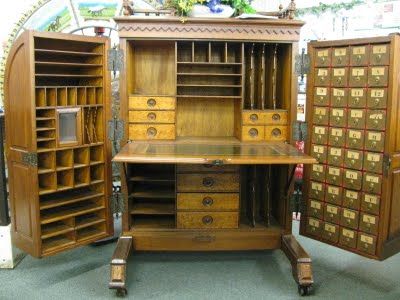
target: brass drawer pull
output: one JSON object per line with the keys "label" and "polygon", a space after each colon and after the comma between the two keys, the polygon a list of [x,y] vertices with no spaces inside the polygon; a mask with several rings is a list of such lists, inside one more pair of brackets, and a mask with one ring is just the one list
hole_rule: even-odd
{"label": "brass drawer pull", "polygon": [[157,129],[153,127],[151,127],[147,129],[147,134],[149,137],[153,137],[156,136],[157,132]]}
{"label": "brass drawer pull", "polygon": [[257,137],[258,135],[258,130],[255,128],[251,128],[248,133],[250,133],[248,134],[252,137]]}
{"label": "brass drawer pull", "polygon": [[213,205],[213,199],[209,197],[205,197],[202,202],[203,205],[207,207],[211,207],[209,206]]}
{"label": "brass drawer pull", "polygon": [[152,121],[156,120],[156,114],[154,113],[148,113],[147,118],[148,120]]}
{"label": "brass drawer pull", "polygon": [[210,177],[205,177],[203,180],[203,186],[208,187],[212,187],[214,184],[214,179]]}
{"label": "brass drawer pull", "polygon": [[281,131],[279,128],[275,128],[274,130],[273,128],[272,134],[274,137],[278,137],[281,136],[282,132]]}
{"label": "brass drawer pull", "polygon": [[212,216],[206,215],[208,216],[204,216],[202,219],[203,224],[207,225],[211,225],[213,223],[213,219]]}
{"label": "brass drawer pull", "polygon": [[273,114],[272,116],[272,120],[275,121],[279,121],[281,118],[282,117],[278,114]]}
{"label": "brass drawer pull", "polygon": [[250,116],[250,120],[254,122],[258,121],[258,115],[256,114],[251,114]]}
{"label": "brass drawer pull", "polygon": [[153,98],[151,98],[147,100],[147,105],[150,107],[154,107],[156,104],[156,100]]}

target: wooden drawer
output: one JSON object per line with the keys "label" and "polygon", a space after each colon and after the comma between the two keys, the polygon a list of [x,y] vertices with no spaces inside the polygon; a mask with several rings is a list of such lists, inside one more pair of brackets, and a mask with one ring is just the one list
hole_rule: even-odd
{"label": "wooden drawer", "polygon": [[342,148],[330,147],[328,149],[327,161],[329,165],[330,164],[334,166],[339,166],[339,167],[343,165],[344,151],[344,149]]}
{"label": "wooden drawer", "polygon": [[388,67],[378,66],[375,67],[370,67],[368,73],[369,73],[368,80],[368,85],[372,87],[388,86]]}
{"label": "wooden drawer", "polygon": [[129,99],[129,109],[138,110],[174,110],[176,106],[176,100],[174,97],[156,96],[130,96]]}
{"label": "wooden drawer", "polygon": [[311,216],[321,219],[323,218],[323,211],[324,205],[323,207],[323,202],[318,201],[310,199],[308,210],[308,215]]}
{"label": "wooden drawer", "polygon": [[363,151],[354,150],[350,149],[346,149],[345,152],[344,165],[347,169],[348,168],[359,170],[362,170],[363,160]]}
{"label": "wooden drawer", "polygon": [[330,84],[330,77],[331,72],[330,69],[326,68],[316,68],[315,77],[315,86],[329,86]]}
{"label": "wooden drawer", "polygon": [[174,124],[175,122],[175,111],[129,111],[129,122],[132,123],[159,123]]}
{"label": "wooden drawer", "polygon": [[339,127],[345,127],[347,122],[347,110],[344,108],[332,108],[331,110],[330,108],[330,113],[329,122],[330,126]]}
{"label": "wooden drawer", "polygon": [[239,172],[240,170],[240,166],[238,165],[222,165],[200,164],[180,164],[178,165],[177,166],[177,173],[191,173],[208,172],[206,173],[213,172]]}
{"label": "wooden drawer", "polygon": [[362,130],[353,129],[349,129],[348,131],[347,129],[346,142],[346,147],[353,149],[358,149],[362,150],[364,147],[364,142],[365,132]]}
{"label": "wooden drawer", "polygon": [[177,228],[184,229],[221,229],[238,228],[238,224],[239,220],[238,216],[238,212],[177,212]]}
{"label": "wooden drawer", "polygon": [[349,107],[356,108],[364,108],[366,105],[367,94],[366,89],[360,88],[351,88],[349,92],[349,99],[348,101]]}
{"label": "wooden drawer", "polygon": [[340,229],[339,240],[339,244],[350,248],[356,248],[357,242],[357,233],[356,231],[341,227],[343,228]]}
{"label": "wooden drawer", "polygon": [[370,65],[385,65],[389,64],[390,54],[390,46],[387,44],[381,44],[377,45],[373,45],[371,46],[370,59]]}
{"label": "wooden drawer", "polygon": [[334,68],[332,69],[332,73],[331,82],[332,86],[339,87],[343,87],[347,86],[348,80],[348,68]]}
{"label": "wooden drawer", "polygon": [[306,232],[311,235],[313,236],[320,237],[321,235],[323,225],[323,221],[320,221],[322,220],[316,218],[308,217],[307,219],[306,228]]}
{"label": "wooden drawer", "polygon": [[349,48],[347,47],[342,47],[338,48],[333,48],[332,53],[332,66],[345,66],[349,64]]}
{"label": "wooden drawer", "polygon": [[327,144],[328,140],[328,127],[318,126],[313,126],[312,137],[312,142],[318,144]]}
{"label": "wooden drawer", "polygon": [[329,123],[329,109],[326,107],[316,107],[318,106],[314,107],[313,116],[313,123],[319,125],[328,125]]}
{"label": "wooden drawer", "polygon": [[371,173],[364,173],[363,180],[363,191],[374,194],[379,194],[381,193],[382,183],[382,175],[375,174]]}
{"label": "wooden drawer", "polygon": [[288,119],[288,113],[287,111],[277,110],[274,110],[270,111],[266,111],[265,114],[265,124],[268,125],[276,124],[277,125],[281,124],[282,125],[287,125]]}
{"label": "wooden drawer", "polygon": [[242,129],[242,141],[263,141],[265,136],[264,126],[243,126]]}
{"label": "wooden drawer", "polygon": [[376,130],[385,130],[386,126],[386,111],[384,110],[368,110],[367,113],[366,127],[367,129]]}
{"label": "wooden drawer", "polygon": [[379,217],[377,216],[372,215],[364,213],[361,213],[360,217],[360,221],[359,228],[361,231],[376,235],[378,233]]}
{"label": "wooden drawer", "polygon": [[362,173],[361,171],[351,170],[345,169],[344,172],[343,186],[346,188],[352,189],[355,190],[361,190],[362,184]]}
{"label": "wooden drawer", "polygon": [[369,91],[367,97],[367,107],[369,108],[378,109],[382,109],[387,107],[387,88],[377,88],[373,89],[369,89]]}
{"label": "wooden drawer", "polygon": [[343,206],[354,210],[359,210],[360,206],[360,204],[361,192],[357,191],[349,190],[345,190],[343,196]]}
{"label": "wooden drawer", "polygon": [[322,163],[326,163],[327,155],[327,146],[316,145],[312,144],[311,147],[311,153],[310,155],[318,160],[318,162]]}
{"label": "wooden drawer", "polygon": [[383,169],[383,154],[381,153],[365,152],[364,154],[364,158],[363,169],[366,171],[376,173],[382,173]]}
{"label": "wooden drawer", "polygon": [[129,139],[132,140],[175,140],[175,125],[157,124],[129,124]]}
{"label": "wooden drawer", "polygon": [[317,49],[315,52],[315,65],[317,66],[324,67],[330,66],[331,62],[331,49]]}
{"label": "wooden drawer", "polygon": [[342,199],[343,188],[341,187],[336,186],[332,185],[326,185],[326,190],[325,201],[329,203],[337,205],[341,205]]}
{"label": "wooden drawer", "polygon": [[325,180],[325,176],[326,166],[321,164],[313,164],[311,168],[310,177],[312,179],[317,181],[324,182]]}
{"label": "wooden drawer", "polygon": [[362,46],[356,46],[350,47],[350,65],[355,66],[359,66],[368,65],[368,61],[369,55],[368,46],[364,45]]}
{"label": "wooden drawer", "polygon": [[332,88],[331,97],[331,106],[336,107],[346,107],[348,102],[348,89],[342,88]]}
{"label": "wooden drawer", "polygon": [[342,169],[338,167],[328,166],[327,169],[326,181],[328,184],[332,184],[336,185],[341,186],[343,182],[343,169]]}
{"label": "wooden drawer", "polygon": [[348,121],[347,123],[349,128],[361,129],[365,128],[366,120],[366,110],[362,109],[349,109],[348,114]]}
{"label": "wooden drawer", "polygon": [[368,194],[364,194],[362,195],[361,204],[361,210],[366,212],[378,215],[379,214],[380,204],[380,196],[376,195]]}
{"label": "wooden drawer", "polygon": [[343,147],[345,144],[345,131],[347,131],[343,128],[330,127],[329,132],[328,144],[332,146],[339,147]]}
{"label": "wooden drawer", "polygon": [[288,126],[272,126],[268,125],[266,126],[265,127],[265,141],[287,141],[288,139]]}
{"label": "wooden drawer", "polygon": [[311,181],[311,183],[309,193],[309,197],[314,199],[323,201],[324,199],[325,188],[325,184],[319,182],[315,182]]}
{"label": "wooden drawer", "polygon": [[329,105],[329,88],[325,87],[315,87],[314,94],[314,104],[317,105],[325,106]]}
{"label": "wooden drawer", "polygon": [[365,150],[370,151],[374,151],[383,152],[384,148],[384,132],[368,131],[366,131],[365,145],[364,146]]}
{"label": "wooden drawer", "polygon": [[245,125],[264,125],[265,123],[265,112],[255,111],[243,111],[242,116],[242,124]]}
{"label": "wooden drawer", "polygon": [[354,210],[343,208],[341,213],[340,222],[341,225],[344,226],[354,229],[357,229],[358,227],[359,212]]}
{"label": "wooden drawer", "polygon": [[351,69],[350,67],[349,82],[349,86],[352,87],[365,87],[367,83],[367,76],[368,68],[366,67],[352,67]]}
{"label": "wooden drawer", "polygon": [[239,193],[183,193],[177,193],[177,210],[194,210],[198,211],[205,210],[203,211],[224,210],[239,210]]}
{"label": "wooden drawer", "polygon": [[373,255],[375,255],[376,249],[376,237],[371,235],[360,232],[358,235],[357,248],[359,251],[367,253]]}
{"label": "wooden drawer", "polygon": [[201,174],[177,174],[177,191],[180,192],[239,192],[239,181],[240,177],[238,173],[224,173],[220,174],[214,173],[205,173]]}
{"label": "wooden drawer", "polygon": [[339,226],[337,225],[326,222],[325,221],[322,233],[322,238],[331,242],[336,243],[338,242],[339,236]]}
{"label": "wooden drawer", "polygon": [[341,208],[338,206],[327,204],[325,205],[324,214],[324,220],[332,223],[339,224],[340,220],[340,212]]}

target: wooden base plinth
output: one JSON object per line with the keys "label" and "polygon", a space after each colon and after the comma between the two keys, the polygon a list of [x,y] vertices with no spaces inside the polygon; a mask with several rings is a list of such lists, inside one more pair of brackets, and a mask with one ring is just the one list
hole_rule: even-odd
{"label": "wooden base plinth", "polygon": [[115,250],[112,259],[110,266],[110,278],[109,289],[117,289],[117,294],[124,296],[127,294],[126,284],[127,266],[127,260],[129,256],[132,246],[133,242],[133,238],[128,236],[123,236],[119,238],[119,239]]}

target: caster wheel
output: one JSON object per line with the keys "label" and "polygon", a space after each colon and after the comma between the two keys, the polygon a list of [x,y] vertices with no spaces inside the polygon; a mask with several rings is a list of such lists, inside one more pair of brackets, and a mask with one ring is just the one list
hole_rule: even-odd
{"label": "caster wheel", "polygon": [[300,296],[306,296],[310,294],[311,290],[311,286],[303,286],[299,285],[298,288],[298,292]]}
{"label": "caster wheel", "polygon": [[118,289],[116,291],[116,295],[119,297],[125,297],[127,294],[127,289],[123,288]]}

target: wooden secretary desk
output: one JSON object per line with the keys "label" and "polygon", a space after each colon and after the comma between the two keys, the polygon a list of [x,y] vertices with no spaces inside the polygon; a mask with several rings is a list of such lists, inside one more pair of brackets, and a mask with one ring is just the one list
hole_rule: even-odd
{"label": "wooden secretary desk", "polygon": [[[294,147],[292,134],[296,117],[297,80],[293,69],[302,22],[289,19],[243,20],[182,19],[174,17],[128,17],[117,18],[123,62],[120,72],[120,124],[124,124],[120,152],[112,159],[121,165],[122,196],[124,203],[122,222],[123,231],[112,259],[110,288],[126,294],[126,268],[129,251],[202,251],[282,249],[288,257],[301,294],[307,294],[313,280],[310,258],[292,235],[292,217],[289,200],[291,193],[295,167],[299,164],[318,165],[319,155],[304,155]],[[7,149],[14,243],[26,252],[36,257],[48,256],[98,240],[112,234],[110,155],[110,134],[107,122],[111,120],[110,75],[106,67],[109,41],[104,38],[27,31],[16,40],[8,58],[5,82]],[[317,215],[307,215],[301,223],[301,233],[335,244],[320,235],[316,236],[307,224],[317,224]],[[326,205],[323,199],[310,197],[321,205]],[[397,43],[387,40],[391,47],[398,47]],[[312,173],[312,182],[321,184]],[[328,224],[320,217],[320,224]],[[386,222],[384,213],[380,218]]]}

